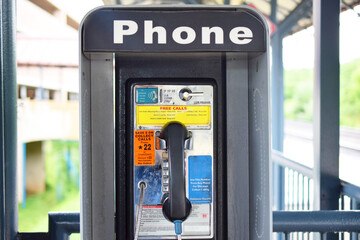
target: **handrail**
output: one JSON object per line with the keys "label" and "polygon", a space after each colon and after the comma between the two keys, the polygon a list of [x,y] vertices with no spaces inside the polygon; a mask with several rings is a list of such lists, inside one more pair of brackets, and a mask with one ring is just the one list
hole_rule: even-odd
{"label": "handrail", "polygon": [[80,233],[80,212],[48,212],[49,224],[49,232],[38,233],[24,232],[18,233],[18,238],[16,239],[23,240],[69,240],[70,235],[74,233]]}
{"label": "handrail", "polygon": [[[321,233],[340,232],[360,232],[360,211],[273,211],[273,231],[286,233],[295,232],[317,232]],[[49,233],[20,233],[19,239],[37,239],[56,240],[68,240],[70,235],[73,233],[79,233],[80,229],[80,214],[78,213],[49,213]]]}
{"label": "handrail", "polygon": [[347,182],[343,181],[341,181],[341,192],[342,194],[355,199],[358,201],[360,201],[360,187],[357,186]]}
{"label": "handrail", "polygon": [[273,232],[282,232],[286,233],[293,232],[318,232],[322,233],[333,232],[360,232],[360,211],[321,211],[277,211],[273,212]]}
{"label": "handrail", "polygon": [[300,173],[309,178],[313,178],[313,173],[312,168],[310,168],[302,164],[296,162],[290,159],[285,157],[282,153],[275,150],[272,150],[272,158],[273,162],[274,162],[282,166],[282,167],[286,167],[294,170]]}
{"label": "handrail", "polygon": [[[323,234],[335,232],[360,232],[360,211],[351,211],[273,211],[273,232],[285,233],[285,239],[289,239],[290,233],[295,232],[318,232]],[[79,233],[80,229],[80,213],[49,213],[49,233],[18,233],[18,239],[23,240],[33,239],[46,240],[68,240],[70,235],[73,233]],[[285,157],[279,152],[273,151],[272,156],[274,162],[282,166],[296,171],[310,179],[313,177],[312,169],[308,167],[293,161]],[[342,194],[358,201],[360,201],[360,188],[344,181],[341,180]]]}
{"label": "handrail", "polygon": [[50,240],[53,240],[68,239],[71,234],[74,233],[80,233],[80,214],[77,212],[66,213],[61,213],[49,212],[49,232]]}

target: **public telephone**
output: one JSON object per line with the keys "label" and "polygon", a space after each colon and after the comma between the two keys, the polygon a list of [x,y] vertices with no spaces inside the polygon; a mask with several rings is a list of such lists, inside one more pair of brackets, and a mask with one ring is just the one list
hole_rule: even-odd
{"label": "public telephone", "polygon": [[[170,239],[175,237],[175,225],[182,225],[182,238],[213,238],[214,211],[213,198],[214,174],[213,168],[214,156],[214,85],[175,84],[171,85],[156,85],[132,83],[131,87],[133,107],[133,167],[134,207],[134,222],[139,221],[133,231],[138,231],[139,238],[143,237],[160,239],[159,237]],[[145,184],[143,199],[139,199],[142,191],[140,184]],[[142,207],[139,214],[140,202]]]}
{"label": "public telephone", "polygon": [[200,239],[215,240],[235,239],[248,240],[271,240],[270,172],[269,89],[268,62],[269,50],[268,32],[264,18],[255,10],[245,6],[111,6],[95,9],[84,18],[80,28],[80,43],[81,169],[81,240],[183,239],[194,240]]}

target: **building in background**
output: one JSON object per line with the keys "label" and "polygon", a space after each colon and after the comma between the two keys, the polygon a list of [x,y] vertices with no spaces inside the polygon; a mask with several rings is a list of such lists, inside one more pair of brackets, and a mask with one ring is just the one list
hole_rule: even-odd
{"label": "building in background", "polygon": [[31,194],[42,193],[45,189],[46,176],[45,167],[44,141],[51,140],[79,140],[79,116],[78,91],[79,87],[78,72],[78,30],[79,23],[65,11],[49,1],[39,0],[18,0],[17,5],[17,60],[18,66],[17,73],[18,95],[18,190],[19,202],[26,202],[26,193]]}

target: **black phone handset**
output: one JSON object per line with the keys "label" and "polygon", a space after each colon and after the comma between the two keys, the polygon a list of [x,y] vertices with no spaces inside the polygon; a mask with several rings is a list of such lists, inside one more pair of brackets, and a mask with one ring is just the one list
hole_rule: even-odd
{"label": "black phone handset", "polygon": [[179,239],[181,239],[182,229],[182,223],[190,214],[192,206],[189,200],[186,196],[185,175],[185,165],[184,150],[185,142],[188,137],[188,132],[185,126],[177,122],[171,122],[164,127],[161,135],[166,142],[166,148],[168,152],[169,172],[169,194],[163,203],[163,214],[167,219],[175,224],[175,232]]}

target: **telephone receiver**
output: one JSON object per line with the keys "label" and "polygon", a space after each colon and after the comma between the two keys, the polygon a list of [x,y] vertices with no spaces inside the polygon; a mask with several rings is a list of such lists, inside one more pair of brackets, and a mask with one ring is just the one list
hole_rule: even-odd
{"label": "telephone receiver", "polygon": [[164,199],[162,211],[165,218],[172,222],[179,220],[184,221],[190,214],[192,206],[189,200],[186,196],[185,175],[185,161],[184,152],[186,143],[189,139],[189,134],[185,126],[178,122],[171,122],[164,126],[160,136],[166,141],[166,148],[168,153],[169,173],[169,192],[168,196]]}

